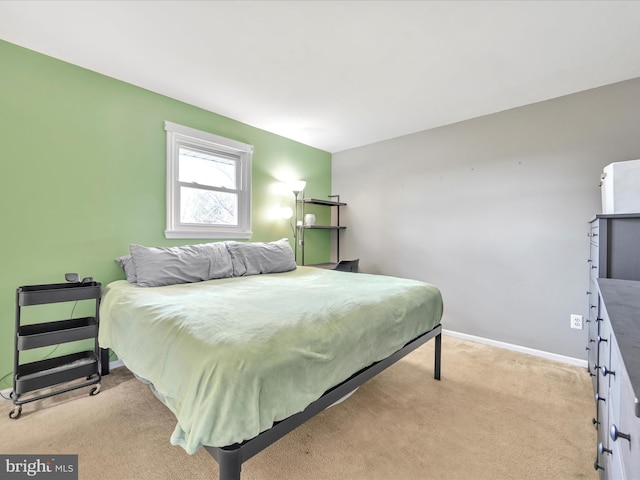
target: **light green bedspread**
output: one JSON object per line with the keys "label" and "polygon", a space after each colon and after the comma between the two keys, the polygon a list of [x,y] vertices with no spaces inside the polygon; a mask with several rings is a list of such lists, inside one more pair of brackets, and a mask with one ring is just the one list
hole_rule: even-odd
{"label": "light green bedspread", "polygon": [[123,280],[110,283],[105,289],[101,303],[99,339],[101,347],[113,349],[128,368],[154,385],[178,420],[171,442],[193,455],[202,445],[224,446],[250,439],[279,421],[302,410],[326,391],[361,369],[392,354],[413,338],[437,325],[442,315],[442,300],[438,288],[422,282],[383,276],[340,272],[299,266],[294,272],[230,278],[187,284],[149,288],[138,287]]}

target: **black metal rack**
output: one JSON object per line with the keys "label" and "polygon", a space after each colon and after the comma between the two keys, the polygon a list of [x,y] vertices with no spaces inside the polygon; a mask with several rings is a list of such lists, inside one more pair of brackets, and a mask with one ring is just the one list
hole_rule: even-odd
{"label": "black metal rack", "polygon": [[[20,417],[23,404],[87,386],[96,385],[90,392],[91,396],[99,393],[102,372],[100,360],[101,356],[98,341],[99,309],[101,294],[101,283],[92,282],[82,282],[21,286],[16,291],[16,303],[14,353],[14,373],[12,399],[15,406],[9,415],[13,420]],[[82,300],[95,300],[95,316],[22,325],[21,312],[22,307]],[[94,338],[94,349],[21,364],[20,353],[31,349],[88,339]],[[52,386],[58,386],[55,390],[21,399],[22,395]],[[62,384],[85,376],[87,381],[69,386]]]}
{"label": "black metal rack", "polygon": [[336,232],[336,262],[318,265],[314,265],[329,268],[334,268],[340,261],[340,231],[346,229],[346,226],[340,225],[340,208],[348,205],[340,200],[340,195],[330,195],[329,198],[334,198],[337,200],[327,200],[311,198],[303,198],[297,201],[301,206],[302,214],[301,218],[304,219],[305,215],[305,205],[317,205],[336,208],[336,213],[335,224],[325,225],[307,225],[303,223],[295,227],[300,230],[301,242],[301,265],[305,265],[305,230],[317,229],[328,230],[332,230]]}

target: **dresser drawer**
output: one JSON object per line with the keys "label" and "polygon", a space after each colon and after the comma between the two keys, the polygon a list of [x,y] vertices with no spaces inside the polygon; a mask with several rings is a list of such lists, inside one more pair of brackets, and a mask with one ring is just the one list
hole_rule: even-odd
{"label": "dresser drawer", "polygon": [[593,280],[598,278],[599,266],[598,247],[591,244],[591,253],[588,262],[587,260],[590,276]]}
{"label": "dresser drawer", "polygon": [[621,369],[619,365],[620,361],[616,351],[615,336],[610,336],[611,345],[609,347],[610,356],[606,359],[601,359],[602,363],[599,372],[599,380],[603,389],[608,388],[607,401],[607,415],[606,420],[599,425],[601,427],[603,435],[598,440],[599,444],[599,452],[601,456],[601,462],[606,462],[605,467],[605,478],[609,480],[624,480],[624,474],[622,456],[617,443],[613,441],[610,435],[610,427],[619,416],[620,410],[620,399],[619,376],[618,374]]}
{"label": "dresser drawer", "polygon": [[[609,418],[610,428],[609,435],[611,440],[610,444],[615,444],[619,453],[624,470],[624,478],[630,480],[640,479],[640,419],[635,415],[636,399],[632,389],[631,384],[625,370],[623,368],[619,379],[620,381],[621,393],[618,418]],[[613,412],[615,417],[617,412]],[[616,436],[617,432],[617,439],[613,440]],[[630,440],[624,437],[628,436]],[[613,430],[615,426],[615,433]]]}
{"label": "dresser drawer", "polygon": [[589,337],[587,347],[588,351],[587,352],[588,370],[592,383],[593,390],[594,394],[598,392],[598,388],[597,383],[599,374],[597,369],[598,363],[597,352],[595,340],[596,336],[595,334],[589,334]]}
{"label": "dresser drawer", "polygon": [[602,302],[600,298],[597,279],[593,278],[590,278],[589,287],[590,288],[589,293],[588,299],[589,305],[588,320],[592,325],[595,331],[596,335],[599,334],[600,329],[600,325],[599,320],[602,314],[603,308]]}
{"label": "dresser drawer", "polygon": [[597,320],[598,316],[598,301],[597,286],[595,283],[591,283],[587,298],[587,307],[588,309],[585,322],[586,328],[586,340],[587,364],[589,373],[593,383],[594,394],[596,391],[596,379],[597,372],[594,366],[597,365],[598,359],[598,353],[597,342],[599,323]]}
{"label": "dresser drawer", "polygon": [[599,248],[599,222],[597,221],[590,224],[588,234],[590,246],[588,263],[590,272],[591,272],[590,277],[595,273],[594,279],[598,277],[597,273],[598,269],[600,251]]}
{"label": "dresser drawer", "polygon": [[591,243],[596,245],[596,247],[599,243],[599,241],[600,225],[599,220],[598,220],[591,222],[589,225],[588,237],[589,237]]}
{"label": "dresser drawer", "polygon": [[603,368],[604,367],[610,370],[611,360],[611,346],[614,341],[610,324],[607,313],[602,304],[600,304],[599,313],[595,323],[596,323],[597,327],[596,329],[597,333],[594,344],[596,348],[597,354],[598,383],[602,385],[608,390],[609,385],[610,375],[605,375]]}

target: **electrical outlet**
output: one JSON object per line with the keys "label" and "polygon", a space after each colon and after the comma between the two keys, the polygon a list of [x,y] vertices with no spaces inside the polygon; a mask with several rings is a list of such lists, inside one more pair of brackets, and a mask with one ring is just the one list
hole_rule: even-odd
{"label": "electrical outlet", "polygon": [[582,330],[583,326],[583,316],[581,315],[575,314],[571,314],[570,317],[570,325],[572,329],[578,329]]}

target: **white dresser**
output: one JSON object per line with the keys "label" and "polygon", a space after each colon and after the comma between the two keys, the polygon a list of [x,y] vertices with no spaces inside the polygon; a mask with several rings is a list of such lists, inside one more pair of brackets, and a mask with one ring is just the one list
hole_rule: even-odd
{"label": "white dresser", "polygon": [[[588,311],[586,317],[587,332],[586,345],[589,371],[593,384],[596,412],[593,422],[598,430],[595,467],[599,472],[601,479],[617,479],[640,480],[639,456],[636,443],[640,443],[640,434],[634,405],[640,379],[633,376],[640,374],[640,340],[636,332],[640,332],[640,288],[637,284],[640,279],[640,214],[597,214],[589,223],[590,249],[588,263],[589,268]],[[616,440],[611,437],[611,429],[615,424]],[[620,434],[629,434],[633,440],[628,441]]]}
{"label": "white dresser", "polygon": [[598,278],[597,283],[598,300],[595,327],[589,334],[595,336],[590,343],[590,372],[595,375],[594,385],[597,414],[593,421],[598,431],[597,440],[597,455],[594,466],[600,473],[600,479],[616,480],[620,479],[635,480],[640,479],[640,375],[640,281],[635,281],[605,278]]}

